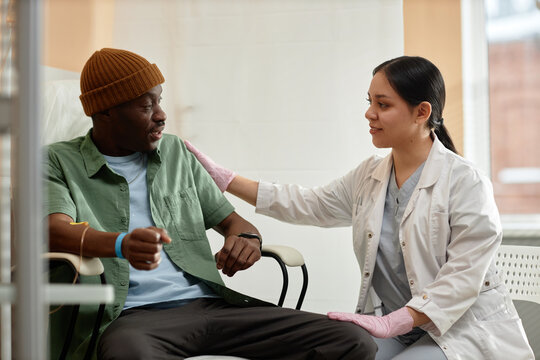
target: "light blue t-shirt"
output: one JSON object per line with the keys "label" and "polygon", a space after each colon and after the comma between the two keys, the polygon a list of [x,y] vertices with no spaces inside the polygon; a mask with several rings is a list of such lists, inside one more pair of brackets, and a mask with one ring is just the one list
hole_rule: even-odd
{"label": "light blue t-shirt", "polygon": [[[405,182],[399,189],[397,185],[393,167],[391,172],[386,195],[381,234],[372,283],[373,288],[383,303],[382,314],[387,314],[405,306],[412,297],[404,264],[403,254],[399,242],[399,227],[409,200],[419,180],[425,163],[423,163]],[[415,328],[411,333],[398,337],[398,340],[407,346],[422,336],[425,332],[419,328]]]}
{"label": "light blue t-shirt", "polygon": [[[161,250],[161,262],[157,268],[149,271],[135,269],[130,265],[129,285],[128,294],[124,305],[124,309],[141,306],[148,306],[164,308],[178,306],[184,304],[201,297],[217,297],[210,288],[198,279],[184,272],[172,262],[166,252]],[[155,225],[151,215],[146,173],[147,155],[139,152],[126,156],[118,157],[104,156],[110,168],[125,178],[129,185],[130,210],[129,233],[137,228],[143,228]]]}

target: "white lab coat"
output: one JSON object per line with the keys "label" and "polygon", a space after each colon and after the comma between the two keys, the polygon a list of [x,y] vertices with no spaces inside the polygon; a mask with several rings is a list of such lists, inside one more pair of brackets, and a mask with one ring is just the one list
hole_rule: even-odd
{"label": "white lab coat", "polygon": [[[493,259],[502,238],[502,229],[490,182],[464,159],[448,150],[436,137],[420,178],[405,210],[399,229],[399,238],[412,297],[407,306],[426,314],[433,322],[422,326],[442,349],[449,360],[472,359],[494,359],[509,360],[534,359],[520,320],[506,288],[499,278]],[[353,226],[354,249],[362,274],[358,306],[358,312],[364,311],[369,294],[381,230],[386,191],[392,166],[392,157],[371,157],[347,174],[325,186],[308,189],[295,185],[283,185],[260,182],[256,211],[290,223],[313,225],[324,227]]]}

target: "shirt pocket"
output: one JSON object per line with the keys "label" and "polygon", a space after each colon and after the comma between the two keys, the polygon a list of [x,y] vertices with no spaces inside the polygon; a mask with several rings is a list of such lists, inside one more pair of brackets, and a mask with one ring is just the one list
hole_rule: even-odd
{"label": "shirt pocket", "polygon": [[475,337],[479,341],[483,354],[483,359],[490,360],[512,359],[519,360],[527,360],[534,359],[534,356],[526,338],[520,318],[509,318],[509,319],[493,321],[478,321],[473,326]]}
{"label": "shirt pocket", "polygon": [[177,236],[184,240],[206,240],[206,230],[202,211],[197,193],[194,187],[189,187],[178,192],[165,196],[164,200],[166,207],[166,214],[167,229],[171,229],[175,231]]}
{"label": "shirt pocket", "polygon": [[430,234],[431,244],[433,249],[434,255],[440,267],[447,262],[447,254],[446,254],[450,233],[449,216],[447,212],[435,211],[431,213],[430,226]]}
{"label": "shirt pocket", "polygon": [[360,202],[355,203],[357,204],[353,204],[352,212],[352,216],[353,230],[356,232],[363,233],[366,228],[367,221],[371,215],[370,211],[371,211],[372,207],[365,206]]}
{"label": "shirt pocket", "polygon": [[483,286],[475,303],[470,308],[475,317],[479,321],[489,321],[504,320],[509,318],[514,314],[508,307],[507,298],[506,300],[507,295],[503,286],[489,286]]}

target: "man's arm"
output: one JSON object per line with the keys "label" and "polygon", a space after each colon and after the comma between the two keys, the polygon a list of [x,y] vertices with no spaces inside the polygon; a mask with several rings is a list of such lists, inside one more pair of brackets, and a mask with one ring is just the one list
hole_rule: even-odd
{"label": "man's arm", "polygon": [[225,237],[225,242],[223,247],[216,255],[217,268],[221,270],[225,275],[232,276],[239,270],[244,270],[250,267],[261,258],[261,254],[260,248],[261,244],[258,238],[239,237],[238,235],[242,233],[255,234],[261,238],[258,230],[250,223],[244,219],[235,212],[234,212],[213,228]]}
{"label": "man's arm", "polygon": [[[170,243],[171,240],[166,231],[155,227],[149,227],[136,229],[129,233],[123,238],[121,249],[123,255],[130,263],[135,268],[141,270],[150,270],[156,268],[159,264],[161,260],[160,254],[163,243]],[[48,216],[49,226],[49,250],[55,252],[66,252],[80,254],[81,239],[85,226],[83,225],[73,225],[69,224],[74,221],[70,216],[60,213],[55,213]],[[115,246],[116,239],[119,233],[115,232],[104,232],[89,228],[84,235],[83,248],[82,255],[89,257],[116,257]]]}

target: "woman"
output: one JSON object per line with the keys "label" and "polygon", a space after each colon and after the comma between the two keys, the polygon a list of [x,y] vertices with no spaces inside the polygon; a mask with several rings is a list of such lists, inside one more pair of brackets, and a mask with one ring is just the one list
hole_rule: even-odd
{"label": "woman", "polygon": [[[187,143],[220,187],[256,206],[256,211],[290,223],[324,226],[353,226],[354,248],[362,273],[358,310],[359,314],[329,313],[330,318],[342,321],[350,321],[365,328],[374,336],[379,348],[377,359],[533,359],[534,355],[528,343],[519,318],[507,291],[497,274],[493,259],[503,236],[490,182],[468,162],[458,155],[443,123],[442,113],[445,100],[444,81],[437,67],[424,58],[403,56],[385,62],[375,68],[368,94],[369,107],[365,115],[368,120],[373,143],[377,148],[391,148],[391,153],[385,158],[373,156],[344,176],[323,187],[308,189],[295,185],[281,185],[252,181],[218,165]],[[382,300],[383,317],[363,314],[371,290]]]}

